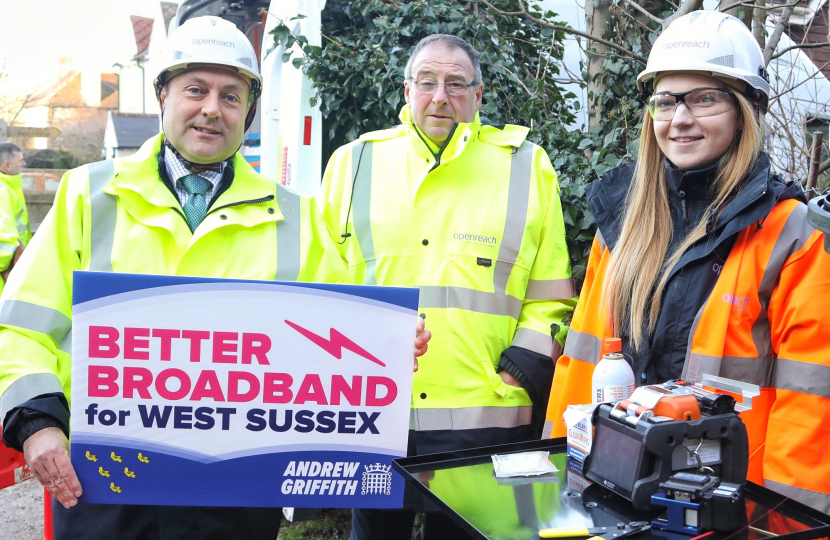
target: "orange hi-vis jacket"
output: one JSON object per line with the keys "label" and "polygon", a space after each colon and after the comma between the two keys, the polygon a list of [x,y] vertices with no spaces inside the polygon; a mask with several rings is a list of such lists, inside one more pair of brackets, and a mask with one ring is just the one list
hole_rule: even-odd
{"label": "orange hi-vis jacket", "polygon": [[[830,326],[826,321],[830,308],[830,256],[824,249],[824,236],[807,224],[807,206],[794,199],[778,202],[764,221],[740,231],[714,288],[696,317],[690,335],[682,379],[697,383],[705,373],[759,385],[762,395],[752,400],[752,409],[740,414],[749,432],[750,459],[748,479],[830,514]],[[558,359],[547,414],[546,435],[557,437],[566,435],[562,414],[569,404],[591,403],[590,387],[593,370],[599,360],[601,340],[614,336],[608,302],[603,299],[603,289],[612,256],[599,231],[593,242],[583,289],[570,327],[563,355]]]}

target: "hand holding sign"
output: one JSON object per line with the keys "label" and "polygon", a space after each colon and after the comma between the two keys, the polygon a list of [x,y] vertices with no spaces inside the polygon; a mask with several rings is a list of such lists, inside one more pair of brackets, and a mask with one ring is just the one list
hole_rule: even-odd
{"label": "hand holding sign", "polygon": [[50,427],[39,431],[27,439],[24,445],[24,455],[31,471],[41,483],[64,507],[69,508],[76,505],[82,493],[81,485],[69,457],[69,442],[61,429],[54,427]]}
{"label": "hand holding sign", "polygon": [[431,338],[431,332],[425,328],[425,322],[423,318],[418,317],[416,325],[416,334],[414,354],[415,358],[414,361],[413,372],[417,372],[419,368],[418,357],[423,356],[427,351],[428,347],[428,343]]}

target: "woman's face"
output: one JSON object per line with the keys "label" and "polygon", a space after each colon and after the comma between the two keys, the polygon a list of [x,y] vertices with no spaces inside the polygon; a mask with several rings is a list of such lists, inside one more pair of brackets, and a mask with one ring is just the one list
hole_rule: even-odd
{"label": "woman's face", "polygon": [[[725,154],[732,144],[739,126],[739,116],[737,106],[733,101],[731,105],[725,112],[713,116],[693,117],[684,103],[678,103],[672,120],[653,120],[654,130],[658,145],[666,157],[679,168],[685,170],[695,170],[705,168],[715,163]],[[723,83],[712,77],[693,74],[670,74],[659,80],[654,93],[679,93],[701,88],[727,88]]]}

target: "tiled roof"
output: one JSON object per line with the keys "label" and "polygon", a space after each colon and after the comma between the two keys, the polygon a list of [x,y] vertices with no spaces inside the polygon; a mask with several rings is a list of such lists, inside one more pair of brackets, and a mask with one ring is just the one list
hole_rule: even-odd
{"label": "tiled roof", "polygon": [[137,54],[141,54],[149,48],[150,41],[154,19],[132,15],[130,16],[133,28],[137,49]]}
{"label": "tiled roof", "polygon": [[162,13],[164,20],[164,27],[165,33],[169,28],[170,22],[175,16],[177,12],[178,7],[177,3],[161,1],[163,2],[160,2]]}
{"label": "tiled roof", "polygon": [[112,118],[113,126],[115,133],[118,148],[138,148],[147,140],[160,132],[158,115],[149,115],[118,113],[112,112]]}

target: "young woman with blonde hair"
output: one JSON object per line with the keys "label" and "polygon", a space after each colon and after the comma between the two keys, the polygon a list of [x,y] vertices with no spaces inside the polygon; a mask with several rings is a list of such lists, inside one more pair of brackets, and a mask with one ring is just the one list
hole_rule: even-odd
{"label": "young woman with blonde hair", "polygon": [[822,510],[830,512],[830,459],[826,458],[830,439],[830,325],[819,325],[830,302],[830,256],[824,249],[824,237],[807,223],[806,197],[798,184],[786,182],[773,173],[763,151],[763,113],[769,98],[769,86],[761,50],[748,29],[736,18],[714,11],[698,11],[675,20],[655,41],[646,68],[638,77],[638,86],[650,95],[644,116],[637,162],[615,168],[589,187],[588,198],[598,226],[583,287],[562,356],[558,359],[548,410],[547,434],[565,435],[562,414],[568,404],[590,403],[591,378],[603,338],[620,337],[639,386],[681,378],[694,383],[711,374],[760,385],[762,391],[750,411],[741,414],[749,432],[750,456],[749,479]]}

